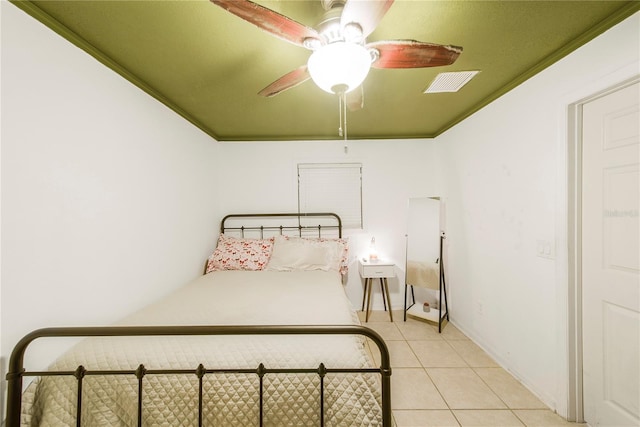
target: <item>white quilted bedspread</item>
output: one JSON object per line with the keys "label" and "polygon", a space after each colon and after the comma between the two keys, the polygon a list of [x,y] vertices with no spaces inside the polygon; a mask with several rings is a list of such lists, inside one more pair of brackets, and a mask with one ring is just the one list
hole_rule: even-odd
{"label": "white quilted bedspread", "polygon": [[[336,272],[219,271],[203,276],[117,324],[124,325],[320,325],[358,323]],[[260,362],[267,368],[317,368],[322,361],[328,368],[372,367],[361,337],[343,336],[220,336],[216,337],[130,337],[85,339],[52,365],[51,370],[73,370],[82,364],[87,370],[112,369],[135,369],[141,362],[148,369],[194,369],[201,363],[207,368],[256,368]],[[320,426],[319,381],[317,374],[266,374],[265,379],[264,426]],[[379,374],[328,374],[325,380],[325,421],[327,426],[375,426],[381,424]],[[259,426],[257,374],[207,374],[204,378],[203,426]],[[195,375],[157,376],[149,375],[144,378],[144,399],[143,422],[144,426],[196,426],[198,417],[197,398],[198,383]],[[137,378],[130,376],[88,376],[84,378],[82,419],[85,426],[135,426],[137,422]],[[23,396],[23,426],[60,426],[75,425],[76,399],[76,380],[72,377],[44,377],[33,382]]]}

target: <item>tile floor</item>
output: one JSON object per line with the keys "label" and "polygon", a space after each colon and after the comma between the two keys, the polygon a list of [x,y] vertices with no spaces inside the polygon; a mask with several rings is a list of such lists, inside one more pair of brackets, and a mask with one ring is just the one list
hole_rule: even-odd
{"label": "tile floor", "polygon": [[[482,350],[451,324],[447,324],[440,335],[435,324],[409,317],[403,322],[402,311],[394,312],[394,322],[390,323],[387,311],[370,312],[369,322],[365,323],[363,313],[358,313],[364,325],[373,329],[383,337],[390,351],[392,370],[392,411],[397,427],[410,427],[487,426],[496,427],[519,426],[587,426],[583,424],[569,423],[553,412],[506,371],[500,367]],[[376,345],[371,344],[374,359],[380,360]]]}

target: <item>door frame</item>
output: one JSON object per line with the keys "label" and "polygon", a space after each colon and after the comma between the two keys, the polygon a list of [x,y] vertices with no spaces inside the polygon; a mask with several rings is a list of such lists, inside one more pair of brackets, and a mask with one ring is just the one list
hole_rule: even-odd
{"label": "door frame", "polygon": [[617,80],[603,79],[601,87],[591,87],[590,93],[578,100],[568,104],[567,111],[567,141],[566,154],[567,182],[566,205],[568,218],[567,225],[567,268],[566,272],[568,288],[567,333],[568,374],[567,391],[567,417],[568,421],[584,422],[583,390],[582,303],[582,261],[581,257],[582,247],[582,236],[581,232],[582,222],[582,116],[583,106],[587,103],[640,81],[640,76],[636,68],[629,79]]}

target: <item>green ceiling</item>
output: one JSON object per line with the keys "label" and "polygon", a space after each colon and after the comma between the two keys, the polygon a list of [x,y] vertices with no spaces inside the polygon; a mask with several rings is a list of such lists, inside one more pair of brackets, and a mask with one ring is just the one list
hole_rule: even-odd
{"label": "green ceiling", "polygon": [[[248,140],[253,141],[338,139],[338,99],[316,87],[311,80],[271,98],[258,97],[257,92],[284,74],[305,63],[310,52],[274,37],[205,0],[91,1],[12,1],[15,5],[33,16],[168,106],[218,141]],[[348,113],[348,135],[350,139],[403,138],[434,137],[640,9],[639,1],[444,1],[396,0],[377,28],[366,40],[407,39],[462,46],[464,50],[457,62],[448,67],[398,70],[372,69],[364,83],[364,109]],[[263,5],[308,26],[315,26],[323,11],[319,0],[294,0],[290,1],[258,1]],[[439,72],[481,70],[479,74],[457,93],[427,94],[421,93]]]}

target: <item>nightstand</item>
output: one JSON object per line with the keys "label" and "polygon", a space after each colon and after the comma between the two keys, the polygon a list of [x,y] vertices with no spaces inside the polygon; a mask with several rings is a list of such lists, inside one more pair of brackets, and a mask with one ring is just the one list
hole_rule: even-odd
{"label": "nightstand", "polygon": [[365,322],[368,322],[370,310],[372,286],[373,279],[380,279],[381,292],[383,300],[383,304],[386,312],[388,305],[388,310],[391,322],[393,318],[387,278],[395,277],[395,264],[384,260],[370,261],[365,258],[359,258],[359,275],[365,280],[364,285],[364,291],[362,307],[362,311],[365,311],[365,302],[366,304],[366,309]]}

